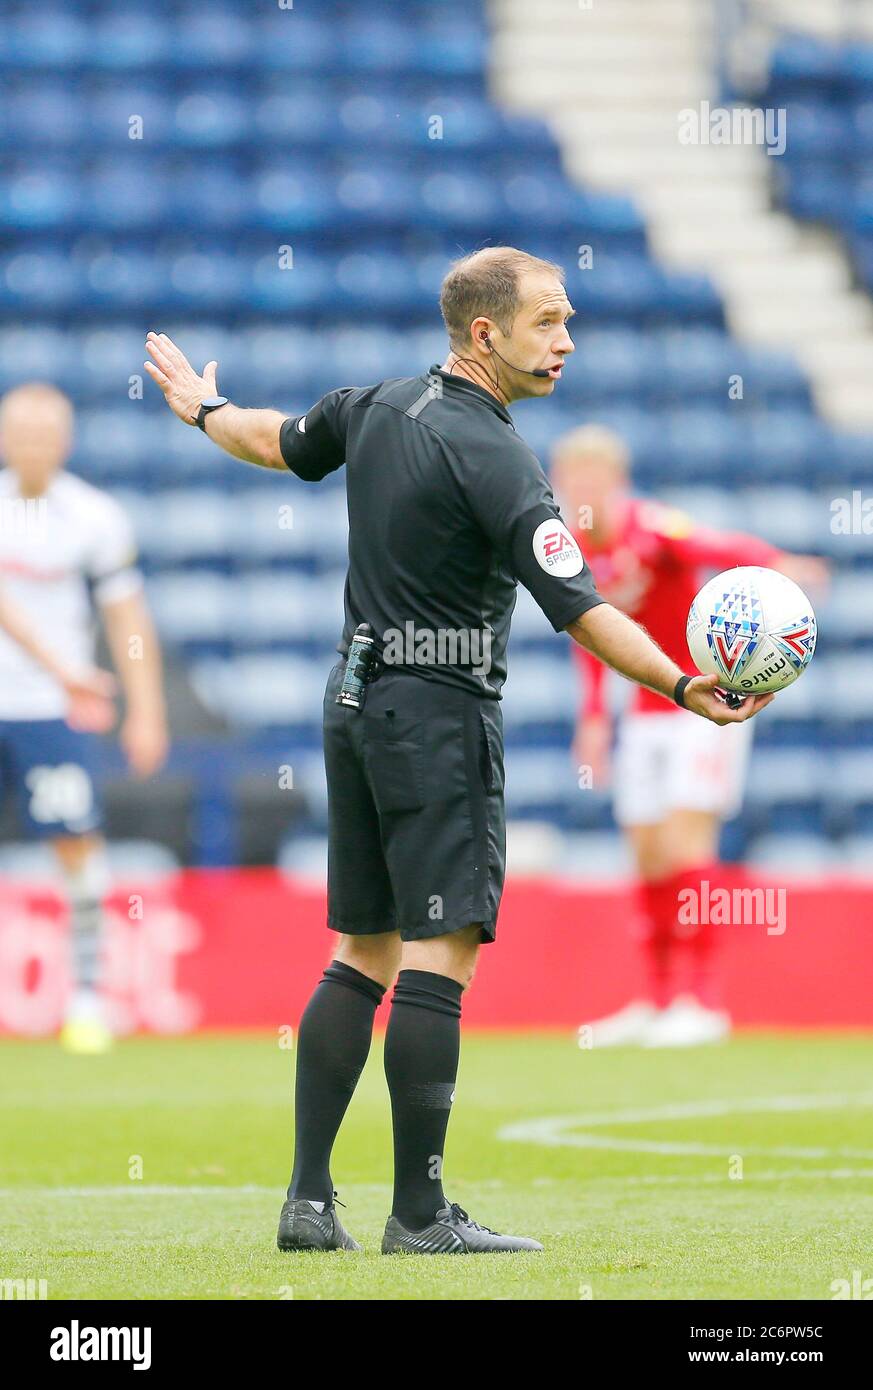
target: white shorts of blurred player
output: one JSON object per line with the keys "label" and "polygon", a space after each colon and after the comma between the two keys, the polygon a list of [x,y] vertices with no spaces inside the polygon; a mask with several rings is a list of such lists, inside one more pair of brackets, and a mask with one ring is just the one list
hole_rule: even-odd
{"label": "white shorts of blurred player", "polygon": [[692,713],[679,711],[672,713],[630,714],[622,720],[617,738],[613,777],[613,803],[616,822],[623,827],[660,823],[669,813],[679,810],[707,811],[727,820],[740,810],[752,740],[750,723],[719,726]]}

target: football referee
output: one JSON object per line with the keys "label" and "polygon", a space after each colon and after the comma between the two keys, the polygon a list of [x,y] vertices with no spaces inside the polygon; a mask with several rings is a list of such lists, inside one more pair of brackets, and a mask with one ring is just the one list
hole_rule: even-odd
{"label": "football referee", "polygon": [[147,369],[177,415],[236,458],[316,482],[345,464],[349,522],[349,562],[339,660],[328,679],[324,703],[324,745],[329,798],[328,926],[338,934],[334,956],[303,1014],[297,1041],[295,1164],[277,1235],[280,1249],[358,1249],[338,1216],[329,1161],[336,1136],[368,1054],[376,1009],[394,980],[384,1053],[394,1132],[394,1195],[381,1250],[424,1254],[542,1249],[534,1239],[496,1234],[475,1222],[442,1192],[442,1162],[458,1064],[461,1006],[482,943],[494,941],[504,876],[505,832],[501,699],[508,632],[519,580],[527,587],[551,623],[617,671],[723,726],[755,715],[773,696],[751,697],[735,712],[715,693],[716,676],[688,678],[632,620],[602,600],[535,456],[517,433],[507,407],[514,400],[553,394],[573,344],[566,325],[572,314],[560,267],[513,248],[494,246],[455,262],[443,281],[440,303],[450,345],[445,362],[417,376],[331,391],[300,418],[238,407],[217,394],[215,361],[199,376],[167,335],[149,333]]}

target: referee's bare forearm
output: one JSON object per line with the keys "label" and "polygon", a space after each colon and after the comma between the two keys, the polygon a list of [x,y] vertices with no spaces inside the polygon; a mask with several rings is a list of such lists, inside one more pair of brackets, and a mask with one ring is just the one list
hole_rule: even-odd
{"label": "referee's bare forearm", "polygon": [[280,429],[287,416],[277,411],[264,409],[245,409],[229,403],[206,416],[204,423],[207,436],[222,449],[237,459],[272,469],[287,469],[280,451]]}
{"label": "referee's bare forearm", "polygon": [[646,631],[623,612],[605,602],[592,608],[565,629],[577,643],[620,674],[668,698],[672,698],[678,680],[684,673],[662,650]]}

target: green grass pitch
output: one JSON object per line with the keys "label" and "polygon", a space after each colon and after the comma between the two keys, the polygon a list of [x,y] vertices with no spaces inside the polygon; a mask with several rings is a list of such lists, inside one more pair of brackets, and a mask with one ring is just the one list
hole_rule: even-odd
{"label": "green grass pitch", "polygon": [[379,1243],[390,1200],[390,1118],[377,1041],[335,1151],[333,1167],[349,1229],[366,1246],[363,1254],[280,1254],[273,1243],[291,1150],[292,1053],[265,1034],[125,1041],[107,1058],[65,1057],[52,1042],[0,1042],[0,1279],[46,1279],[48,1298],[201,1299],[831,1299],[833,1281],[873,1278],[873,1035],[745,1034],[722,1046],[686,1051],[582,1051],[569,1035],[473,1033],[466,1036],[446,1161],[446,1192],[486,1225],[538,1236],[547,1247],[544,1255],[427,1258],[379,1256]]}

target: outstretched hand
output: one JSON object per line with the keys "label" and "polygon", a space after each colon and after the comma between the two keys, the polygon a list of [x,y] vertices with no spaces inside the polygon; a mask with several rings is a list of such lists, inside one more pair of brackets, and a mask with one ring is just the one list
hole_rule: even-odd
{"label": "outstretched hand", "polygon": [[167,335],[149,332],[146,341],[146,348],[154,361],[144,363],[146,371],[161,389],[170,408],[181,420],[190,425],[194,425],[202,402],[205,398],[218,395],[216,382],[217,362],[213,361],[206,364],[202,375],[197,374],[182,352]]}
{"label": "outstretched hand", "polygon": [[774,693],[746,696],[742,705],[735,710],[730,709],[715,692],[719,684],[719,677],[715,674],[697,676],[690,680],[684,691],[684,702],[687,709],[719,725],[743,722],[757,714],[775,698]]}

